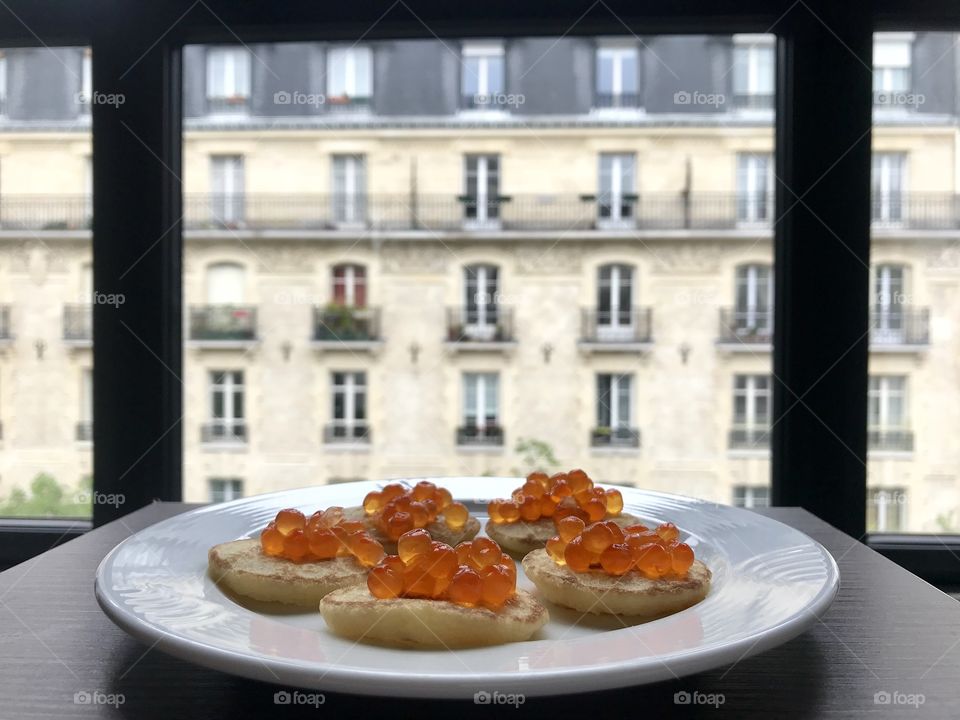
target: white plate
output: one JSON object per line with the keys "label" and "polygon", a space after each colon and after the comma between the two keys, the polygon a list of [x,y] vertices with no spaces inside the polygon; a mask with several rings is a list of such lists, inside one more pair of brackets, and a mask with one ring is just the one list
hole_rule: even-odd
{"label": "white plate", "polygon": [[[131,635],[177,657],[236,675],[298,687],[372,695],[469,699],[476,692],[522,693],[526,696],[563,694],[640,684],[663,680],[734,663],[789,640],[816,622],[833,600],[840,580],[836,563],[822,546],[793,528],[748,511],[678,496],[621,487],[626,510],[652,522],[672,521],[714,574],[711,592],[702,603],[667,618],[628,626],[615,617],[585,616],[550,605],[551,621],[534,640],[488,648],[453,651],[398,650],[344,640],[328,632],[318,612],[292,613],[272,608],[268,614],[243,607],[222,593],[206,574],[208,547],[221,542],[255,535],[283,507],[297,507],[307,513],[333,505],[353,506],[380,483],[364,482],[280,492],[201,508],[155,524],[122,542],[102,561],[96,576],[96,596],[105,613]],[[520,484],[516,478],[473,477],[436,480],[481,516],[490,498],[506,496]],[[532,589],[521,570],[519,585]]]}

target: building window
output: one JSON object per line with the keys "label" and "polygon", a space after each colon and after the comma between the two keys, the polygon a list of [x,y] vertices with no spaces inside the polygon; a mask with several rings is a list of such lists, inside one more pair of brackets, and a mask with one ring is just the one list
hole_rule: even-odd
{"label": "building window", "polygon": [[735,288],[735,305],[733,321],[733,329],[738,337],[748,337],[759,342],[769,342],[772,335],[773,313],[773,279],[770,265],[751,264],[740,266],[736,269]]}
{"label": "building window", "polygon": [[464,267],[464,287],[465,291],[464,304],[464,326],[462,330],[463,335],[471,339],[482,340],[491,340],[495,336],[499,317],[499,270],[495,265],[477,264]]}
{"label": "building window", "polygon": [[905,106],[897,96],[911,92],[911,67],[912,41],[910,35],[893,33],[894,34],[877,33],[874,40],[873,57],[873,87],[875,104],[883,106]]}
{"label": "building window", "polygon": [[904,488],[869,488],[867,496],[867,532],[902,532],[906,526],[907,492]]}
{"label": "building window", "polygon": [[245,270],[242,265],[235,263],[218,263],[209,265],[206,271],[206,299],[208,304],[217,305],[241,305],[244,301]]}
{"label": "building window", "polygon": [[632,427],[632,376],[628,374],[597,374],[596,379],[596,426],[591,435],[591,446],[616,446],[635,447],[639,446],[639,434]]}
{"label": "building window", "polygon": [[465,188],[464,213],[468,225],[478,226],[497,224],[500,214],[500,160],[498,155],[467,155],[464,159]]}
{"label": "building window", "polygon": [[874,283],[873,312],[871,331],[871,341],[880,344],[898,344],[904,341],[905,333],[905,306],[906,302],[905,269],[902,265],[885,264],[877,266],[874,272]]}
{"label": "building window", "polygon": [[82,116],[90,114],[93,101],[92,58],[92,54],[90,48],[84,48],[81,62],[80,94],[79,112]]}
{"label": "building window", "polygon": [[339,371],[331,373],[332,423],[327,434],[327,442],[347,440],[357,442],[366,440],[368,436],[367,405],[367,385],[365,372],[344,372]]}
{"label": "building window", "polygon": [[461,74],[461,107],[468,109],[506,109],[499,103],[499,99],[505,92],[505,73],[504,48],[502,42],[465,43],[462,49]]}
{"label": "building window", "polygon": [[770,507],[770,490],[769,486],[759,486],[737,485],[733,487],[733,506],[750,509]]}
{"label": "building window", "polygon": [[217,478],[209,480],[209,497],[211,503],[220,503],[235,500],[243,497],[243,481],[240,479],[223,479]]}
{"label": "building window", "polygon": [[332,296],[334,305],[356,308],[362,308],[366,306],[367,285],[366,280],[366,270],[364,266],[355,264],[344,264],[335,266],[332,270]]}
{"label": "building window", "polygon": [[895,375],[874,375],[869,378],[868,391],[868,448],[872,450],[883,450],[908,452],[913,450],[913,435],[908,431],[907,414],[907,380],[905,376]]}
{"label": "building window", "polygon": [[730,449],[766,449],[769,445],[769,437],[771,401],[771,387],[770,378],[766,375],[735,375],[733,390],[733,426],[730,434],[729,445]]}
{"label": "building window", "polygon": [[618,45],[599,46],[596,53],[595,108],[639,108],[639,58],[636,46]]}
{"label": "building window", "polygon": [[245,189],[244,157],[240,155],[214,155],[210,157],[211,180],[211,210],[212,220],[215,225],[223,227],[237,227],[244,222]]}
{"label": "building window", "polygon": [[903,193],[905,185],[906,159],[906,154],[897,152],[873,153],[872,161],[871,176],[872,211],[871,218],[874,223],[897,224],[903,220]]}
{"label": "building window", "polygon": [[463,426],[458,429],[458,444],[486,444],[501,445],[503,438],[498,409],[499,397],[499,376],[495,373],[464,373],[463,378]]}
{"label": "building window", "polygon": [[735,35],[734,40],[733,87],[734,98],[733,107],[744,109],[772,109],[774,94],[774,49],[771,37],[766,35]]}
{"label": "building window", "polygon": [[7,59],[4,52],[0,50],[0,116],[7,116],[7,96],[8,92],[7,83]]}
{"label": "building window", "polygon": [[245,418],[245,403],[244,372],[239,370],[214,370],[209,372],[210,394],[210,419],[204,429],[203,440],[207,442],[247,442],[247,426]]}
{"label": "building window", "polygon": [[81,378],[80,399],[79,419],[76,430],[76,440],[79,442],[91,442],[93,438],[93,378],[92,369],[86,367],[82,372]]}
{"label": "building window", "polygon": [[770,154],[762,153],[737,153],[737,221],[741,224],[765,224],[770,222],[773,203],[773,185],[772,158]]}
{"label": "building window", "polygon": [[602,153],[599,157],[599,168],[598,223],[605,227],[627,227],[635,220],[635,205],[637,198],[635,193],[636,173],[634,154]]}
{"label": "building window", "polygon": [[598,267],[597,294],[597,326],[598,340],[609,341],[633,337],[634,314],[633,309],[633,268],[624,264],[609,264]]}
{"label": "building window", "polygon": [[246,114],[249,110],[251,91],[251,54],[243,47],[209,47],[206,53],[206,88],[207,112],[211,114]]}
{"label": "building window", "polygon": [[371,48],[362,46],[330,48],[327,57],[327,94],[326,101],[329,109],[334,110],[349,108],[355,110],[369,107],[372,96],[372,75],[373,65]]}
{"label": "building window", "polygon": [[366,161],[364,155],[334,155],[332,159],[333,213],[334,221],[340,225],[363,224],[366,218]]}

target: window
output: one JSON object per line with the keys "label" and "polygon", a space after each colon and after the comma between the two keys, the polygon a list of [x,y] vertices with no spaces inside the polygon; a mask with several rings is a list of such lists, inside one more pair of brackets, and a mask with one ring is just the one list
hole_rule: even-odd
{"label": "window", "polygon": [[245,304],[246,271],[242,265],[235,263],[214,263],[207,267],[205,280],[206,286],[206,303],[202,305],[193,305],[190,309],[190,339],[199,343],[206,343],[212,346],[225,342],[253,342],[257,336],[256,308]]}
{"label": "window", "polygon": [[736,485],[733,489],[733,506],[750,509],[757,508],[762,508],[770,506],[770,488],[766,486]]}
{"label": "window", "polygon": [[212,503],[220,503],[235,500],[243,497],[243,481],[240,479],[225,479],[215,478],[209,480],[209,501]]}
{"label": "window", "polygon": [[753,449],[765,450],[769,445],[770,412],[771,408],[771,389],[769,375],[735,375],[733,387],[733,426],[730,433],[729,447],[734,450]]}
{"label": "window", "polygon": [[498,155],[467,155],[464,160],[465,176],[465,197],[464,210],[467,225],[477,227],[496,225],[500,215],[500,163]]}
{"label": "window", "polygon": [[773,316],[773,281],[771,267],[767,265],[750,264],[741,266],[736,269],[735,306],[733,320],[733,328],[737,337],[749,342],[770,342],[772,338]]}
{"label": "window", "polygon": [[911,91],[911,64],[912,42],[910,34],[892,33],[879,33],[875,35],[873,57],[873,81],[874,101],[876,105],[895,107],[904,103],[897,97]]}
{"label": "window", "polygon": [[80,97],[79,110],[81,115],[85,115],[90,114],[93,101],[92,62],[92,55],[89,49],[85,49],[81,60]]}
{"label": "window", "polygon": [[774,49],[771,36],[766,35],[736,35],[734,39],[733,85],[734,107],[744,109],[769,109],[773,108],[774,84]]}
{"label": "window", "polygon": [[244,157],[239,155],[213,155],[210,161],[211,180],[210,178],[212,220],[215,225],[226,227],[236,227],[242,224],[244,220]]}
{"label": "window", "polygon": [[907,526],[907,494],[905,488],[868,488],[867,499],[867,529],[871,532],[903,532]]}
{"label": "window", "polygon": [[499,271],[496,266],[481,264],[465,267],[463,272],[465,296],[464,335],[472,339],[490,339],[496,331],[499,312]]}
{"label": "window", "polygon": [[366,163],[363,155],[334,155],[332,159],[333,177],[333,209],[334,221],[340,225],[361,225],[365,222],[366,214]]}
{"label": "window", "polygon": [[366,270],[363,266],[352,264],[342,264],[334,267],[332,271],[332,292],[333,304],[353,308],[362,308],[366,306]]}
{"label": "window", "polygon": [[598,202],[599,224],[605,227],[629,227],[635,216],[634,208],[637,198],[635,194],[635,159],[632,154],[604,153],[599,156],[599,193]]}
{"label": "window", "polygon": [[639,446],[639,432],[631,426],[632,420],[632,376],[628,374],[609,374],[604,373],[596,375],[596,426],[591,435],[591,445],[596,446],[612,446],[635,447]]}
{"label": "window", "polygon": [[369,106],[373,94],[372,85],[373,62],[371,48],[362,46],[331,48],[327,55],[327,107],[331,110],[364,108]]}
{"label": "window", "polygon": [[0,117],[7,115],[7,62],[6,53],[0,49]]}
{"label": "window", "polygon": [[506,109],[501,97],[505,91],[505,79],[504,48],[502,42],[479,42],[475,43],[465,43],[462,49],[461,70],[461,107],[467,109]]}
{"label": "window", "polygon": [[213,114],[244,114],[249,111],[251,92],[251,53],[244,47],[209,47],[206,56],[206,88],[207,112]]}
{"label": "window", "polygon": [[602,265],[598,270],[597,287],[597,329],[598,339],[605,341],[633,337],[634,312],[633,303],[633,268],[623,264]]}
{"label": "window", "polygon": [[868,395],[868,445],[871,450],[882,450],[909,452],[913,450],[913,436],[907,429],[907,381],[905,376],[875,375],[869,378]]}
{"label": "window", "polygon": [[905,270],[903,266],[885,264],[877,267],[874,272],[874,280],[873,313],[871,329],[871,342],[879,344],[898,344],[904,341],[906,292],[905,283]]}
{"label": "window", "polygon": [[502,444],[503,434],[500,424],[498,407],[499,399],[499,376],[495,373],[464,373],[463,378],[463,425],[458,431],[458,444]]}
{"label": "window", "polygon": [[742,224],[765,224],[770,222],[773,203],[772,168],[771,156],[769,154],[737,153],[737,221]]}
{"label": "window", "polygon": [[225,442],[234,443],[246,443],[248,438],[245,408],[244,372],[239,370],[215,370],[209,372],[209,388],[210,392],[209,421],[203,428],[202,441],[209,443]]}
{"label": "window", "polygon": [[82,370],[81,379],[81,397],[79,417],[76,430],[76,438],[78,442],[91,442],[93,439],[93,376],[92,369],[87,368]]}
{"label": "window", "polygon": [[595,108],[635,108],[639,106],[639,64],[637,47],[630,45],[611,45],[597,48],[595,87]]}
{"label": "window", "polygon": [[238,305],[244,302],[245,271],[242,265],[233,263],[218,263],[208,266],[206,276],[206,299],[208,304],[221,305]]}
{"label": "window", "polygon": [[903,211],[906,164],[906,154],[897,152],[882,152],[873,154],[872,177],[872,219],[875,224],[897,224],[903,220]]}
{"label": "window", "polygon": [[369,442],[369,428],[367,418],[367,385],[365,372],[344,372],[339,371],[331,373],[332,418],[332,424],[327,428],[326,442],[348,441],[353,442]]}

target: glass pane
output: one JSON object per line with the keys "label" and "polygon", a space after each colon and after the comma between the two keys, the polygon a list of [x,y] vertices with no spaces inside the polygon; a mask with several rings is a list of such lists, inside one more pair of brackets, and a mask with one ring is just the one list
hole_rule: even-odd
{"label": "glass pane", "polygon": [[[184,289],[193,322],[184,357],[186,500],[208,500],[211,479],[240,480],[249,492],[391,476],[498,475],[584,466],[597,480],[696,495],[713,502],[761,503],[770,472],[766,445],[741,433],[769,428],[772,313],[773,70],[771,37],[686,35],[586,37],[571,33],[562,37],[508,37],[457,42],[380,40],[373,36],[254,46],[276,78],[250,55],[249,113],[225,120],[206,105],[207,46],[184,48]],[[243,389],[224,388],[221,413],[243,420],[242,437],[230,447],[208,440],[203,428],[212,420],[209,371],[229,372]],[[504,93],[517,103],[474,107],[482,93]],[[356,420],[363,420],[371,442],[357,443]],[[349,453],[335,443],[350,438]],[[485,452],[464,447],[482,441]]]}

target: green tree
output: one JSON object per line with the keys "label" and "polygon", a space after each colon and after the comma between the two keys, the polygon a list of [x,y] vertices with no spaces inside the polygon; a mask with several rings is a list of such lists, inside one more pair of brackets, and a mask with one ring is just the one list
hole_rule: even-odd
{"label": "green tree", "polygon": [[519,437],[514,450],[521,458],[525,468],[521,471],[513,470],[516,475],[525,475],[538,470],[546,471],[559,466],[559,463],[550,444],[540,439]]}
{"label": "green tree", "polygon": [[87,477],[80,481],[76,489],[71,491],[61,486],[53,476],[47,473],[39,473],[31,482],[29,495],[21,488],[14,488],[4,502],[0,502],[0,516],[29,517],[89,517],[92,512],[92,479]]}

